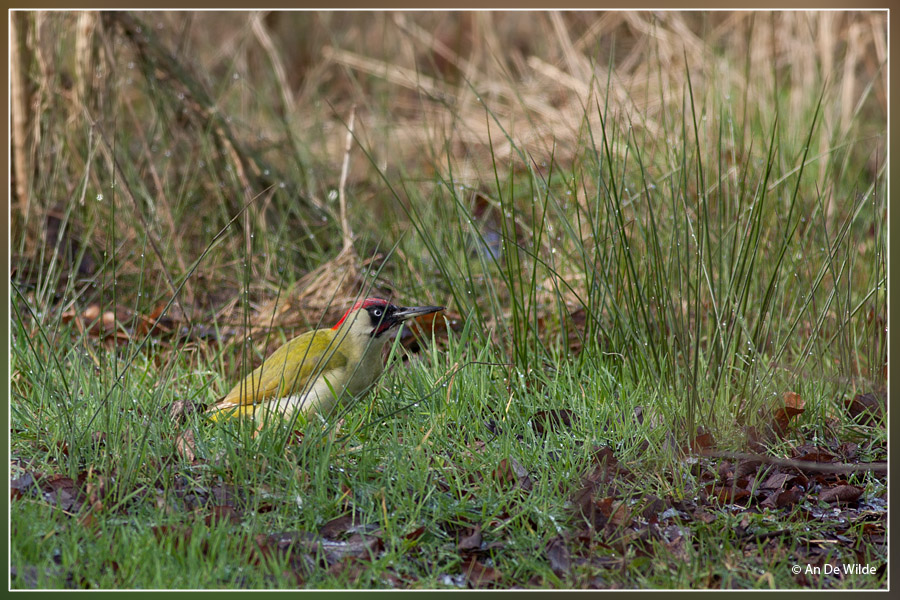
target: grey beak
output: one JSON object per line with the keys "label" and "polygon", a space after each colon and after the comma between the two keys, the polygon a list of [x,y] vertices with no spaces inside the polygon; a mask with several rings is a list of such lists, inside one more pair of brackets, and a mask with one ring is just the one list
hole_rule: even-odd
{"label": "grey beak", "polygon": [[404,321],[411,318],[428,314],[444,310],[445,307],[435,306],[426,306],[422,307],[401,307],[391,316],[398,321]]}

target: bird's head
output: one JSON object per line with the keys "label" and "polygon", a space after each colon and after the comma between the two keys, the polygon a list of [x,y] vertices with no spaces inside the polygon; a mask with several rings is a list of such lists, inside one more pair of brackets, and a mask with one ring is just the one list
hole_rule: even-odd
{"label": "bird's head", "polygon": [[386,300],[379,298],[369,298],[359,301],[345,313],[343,317],[334,325],[333,329],[349,328],[350,332],[377,338],[394,328],[399,326],[406,320],[414,317],[433,313],[445,309],[438,306],[402,307],[394,305]]}

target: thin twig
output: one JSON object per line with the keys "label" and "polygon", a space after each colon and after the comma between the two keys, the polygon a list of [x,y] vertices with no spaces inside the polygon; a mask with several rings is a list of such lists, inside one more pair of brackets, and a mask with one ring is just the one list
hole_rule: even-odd
{"label": "thin twig", "polygon": [[347,218],[347,211],[345,193],[345,189],[346,181],[349,169],[349,163],[350,151],[352,147],[355,118],[355,105],[351,109],[347,127],[347,132],[344,155],[339,184],[338,193],[343,243],[343,249],[347,250],[352,247],[352,235]]}
{"label": "thin twig", "polygon": [[27,15],[23,13],[10,13],[10,43],[9,47],[11,76],[11,97],[10,101],[12,128],[13,171],[15,176],[15,189],[17,201],[26,203],[23,214],[28,215],[30,211],[30,194],[28,194],[29,169],[26,137],[27,139],[26,127],[30,120],[28,96],[28,59],[25,39],[27,35]]}
{"label": "thin twig", "polygon": [[806,471],[835,473],[874,472],[887,473],[887,462],[859,463],[855,464],[839,463],[827,463],[778,458],[760,454],[722,451],[700,450],[700,456],[733,460],[755,460],[763,463],[786,467],[792,467]]}

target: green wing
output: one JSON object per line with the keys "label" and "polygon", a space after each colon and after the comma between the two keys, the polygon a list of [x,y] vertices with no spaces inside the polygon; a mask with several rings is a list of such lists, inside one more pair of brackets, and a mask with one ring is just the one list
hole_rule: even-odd
{"label": "green wing", "polygon": [[[312,333],[302,335],[286,343],[269,356],[261,365],[233,388],[224,398],[211,408],[210,412],[257,404],[306,391],[312,378],[326,372],[345,367],[348,361],[343,354],[334,352],[336,344],[327,331],[317,331]],[[246,411],[238,411],[241,415]]]}

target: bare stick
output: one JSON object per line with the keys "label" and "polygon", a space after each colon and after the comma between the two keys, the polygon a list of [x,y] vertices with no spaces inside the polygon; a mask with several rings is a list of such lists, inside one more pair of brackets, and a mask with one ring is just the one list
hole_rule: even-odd
{"label": "bare stick", "polygon": [[345,193],[345,186],[349,168],[349,163],[350,151],[352,147],[355,118],[355,106],[352,106],[347,128],[347,132],[344,155],[339,184],[338,194],[343,241],[343,249],[346,250],[352,246],[352,234],[347,219],[347,211]]}
{"label": "bare stick", "polygon": [[11,78],[11,90],[12,140],[16,195],[17,201],[26,203],[22,213],[27,216],[30,210],[30,196],[28,192],[29,170],[26,137],[26,127],[30,119],[28,97],[26,41],[27,29],[26,14],[10,12],[10,38],[9,43]]}
{"label": "bare stick", "polygon": [[759,454],[721,451],[711,451],[705,450],[698,453],[703,457],[724,458],[731,460],[755,460],[763,463],[786,467],[792,467],[806,471],[837,473],[870,472],[887,473],[887,462],[861,463],[856,464],[836,463],[828,463],[777,458]]}

